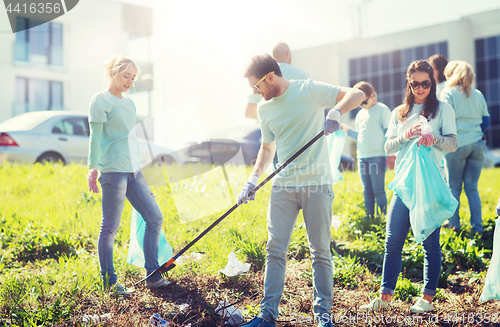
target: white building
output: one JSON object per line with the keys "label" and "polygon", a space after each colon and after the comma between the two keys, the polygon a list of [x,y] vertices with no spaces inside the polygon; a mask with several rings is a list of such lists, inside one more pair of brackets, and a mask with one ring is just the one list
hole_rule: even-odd
{"label": "white building", "polygon": [[[362,80],[370,82],[375,88],[379,96],[379,101],[385,103],[392,109],[401,104],[405,89],[405,73],[410,62],[419,59],[426,59],[434,54],[442,54],[450,60],[463,60],[468,62],[476,69],[476,86],[484,95],[487,101],[491,118],[491,125],[485,134],[489,148],[500,148],[500,19],[500,10],[496,10],[463,17],[456,21],[373,38],[350,40],[293,52],[294,65],[308,72],[313,79],[337,85],[352,86]],[[353,120],[357,111],[353,111],[342,120],[353,127]],[[350,154],[354,154],[354,142],[350,140],[343,152]]]}
{"label": "white building", "polygon": [[[103,62],[115,54],[127,54],[127,45],[130,39],[135,37],[140,33],[151,33],[151,19],[144,24],[144,9],[150,12],[150,8],[139,7],[106,0],[81,0],[74,9],[50,22],[16,33],[8,33],[11,29],[6,12],[0,11],[0,45],[0,70],[2,77],[0,92],[0,122],[24,112],[40,110],[66,110],[87,111],[89,102],[93,94],[103,89]],[[31,19],[20,16],[16,18],[16,24],[29,26],[35,22]]]}

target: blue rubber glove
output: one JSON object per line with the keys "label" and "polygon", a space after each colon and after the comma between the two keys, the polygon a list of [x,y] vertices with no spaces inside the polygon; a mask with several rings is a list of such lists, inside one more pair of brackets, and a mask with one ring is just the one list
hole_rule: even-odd
{"label": "blue rubber glove", "polygon": [[250,191],[252,191],[256,186],[255,184],[248,182],[246,182],[243,187],[239,195],[238,194],[237,204],[240,205],[244,203],[247,204],[249,200],[250,201],[253,201],[255,198],[255,193],[251,196],[249,196]]}
{"label": "blue rubber glove", "polygon": [[338,121],[334,120],[326,119],[324,125],[324,132],[325,136],[327,136],[331,134],[340,129],[340,124]]}
{"label": "blue rubber glove", "polygon": [[335,132],[341,128],[339,120],[341,115],[341,112],[337,109],[333,109],[328,112],[324,125],[324,135],[327,136]]}

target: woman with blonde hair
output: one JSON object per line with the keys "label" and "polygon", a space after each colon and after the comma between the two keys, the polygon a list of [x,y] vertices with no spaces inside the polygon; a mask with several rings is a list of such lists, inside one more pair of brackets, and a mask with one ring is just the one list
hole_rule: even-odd
{"label": "woman with blonde hair", "polygon": [[[89,115],[90,135],[89,156],[88,160],[89,172],[87,176],[90,192],[98,193],[97,178],[102,188],[102,218],[98,243],[98,253],[101,275],[105,289],[112,289],[119,294],[128,294],[129,290],[117,283],[117,276],[114,271],[113,258],[113,248],[114,238],[118,230],[125,199],[126,197],[133,207],[141,214],[146,224],[143,247],[147,275],[159,267],[158,260],[158,250],[163,217],[152,192],[140,171],[141,166],[136,137],[130,133],[137,123],[136,108],[132,100],[125,95],[132,85],[138,74],[138,67],[132,59],[124,56],[114,56],[105,63],[105,74],[109,81],[109,86],[104,90],[94,95],[90,102]],[[166,286],[170,283],[158,275],[147,280],[147,287],[152,289]]]}
{"label": "woman with blonde hair", "polygon": [[[451,61],[444,71],[447,78],[446,86],[441,95],[441,99],[451,105],[455,112],[458,141],[458,149],[453,153],[447,153],[446,158],[448,170],[448,181],[454,197],[459,201],[462,190],[462,184],[469,202],[471,230],[472,234],[481,234],[483,230],[482,221],[481,202],[478,191],[478,182],[480,175],[487,143],[483,139],[483,134],[490,124],[490,119],[486,101],[484,97],[480,91],[472,87],[475,76],[473,69],[466,61]],[[458,232],[460,229],[459,208],[457,208],[455,214],[449,220],[449,227]]]}

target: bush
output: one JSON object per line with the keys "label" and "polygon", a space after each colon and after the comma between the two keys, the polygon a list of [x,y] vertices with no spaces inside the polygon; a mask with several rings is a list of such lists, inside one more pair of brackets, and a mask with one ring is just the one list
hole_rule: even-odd
{"label": "bush", "polygon": [[420,289],[419,285],[413,283],[408,279],[401,276],[399,276],[397,284],[394,293],[394,298],[406,302],[410,302],[412,301],[414,297],[419,296],[421,292]]}
{"label": "bush", "polygon": [[405,244],[402,251],[402,266],[405,271],[405,276],[421,278],[423,269],[424,261],[424,254],[422,245],[410,240],[406,240]]}
{"label": "bush", "polygon": [[253,232],[249,232],[241,233],[238,229],[234,227],[230,227],[228,231],[235,243],[236,248],[243,253],[247,260],[252,266],[251,269],[254,271],[258,271],[262,270],[265,264],[266,256],[266,242],[258,239]]}
{"label": "bush", "polygon": [[368,270],[360,264],[356,256],[352,257],[350,255],[347,257],[340,257],[340,256],[332,258],[334,266],[333,274],[334,284],[343,287],[347,288],[352,289],[359,285],[360,282]]}
{"label": "bush", "polygon": [[2,255],[3,263],[9,265],[18,265],[19,262],[24,262],[48,259],[54,258],[58,258],[63,255],[69,256],[76,255],[76,249],[80,246],[80,242],[72,238],[69,233],[48,233],[42,232],[42,227],[38,226],[31,221],[21,233],[12,232],[8,233],[2,233],[0,236],[0,250]]}
{"label": "bush", "polygon": [[476,239],[468,239],[462,234],[457,236],[454,232],[450,231],[446,233],[441,234],[441,246],[443,254],[443,261],[450,265],[453,265],[462,270],[467,270],[472,269],[476,271],[481,271],[484,267],[484,262],[485,254],[491,253],[491,250],[485,249],[480,249],[476,244]]}
{"label": "bush", "polygon": [[309,244],[306,229],[303,225],[299,226],[296,226],[292,235],[292,236],[287,256],[294,259],[299,261],[309,257],[310,252],[309,251]]}

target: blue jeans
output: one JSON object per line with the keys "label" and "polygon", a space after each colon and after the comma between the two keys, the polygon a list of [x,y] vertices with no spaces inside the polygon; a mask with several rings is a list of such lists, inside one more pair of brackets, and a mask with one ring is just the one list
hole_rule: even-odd
{"label": "blue jeans", "polygon": [[[385,248],[381,288],[379,292],[393,295],[402,266],[402,249],[408,234],[410,226],[409,210],[395,192],[391,201],[387,218]],[[424,254],[424,288],[423,293],[433,296],[436,292],[437,285],[439,280],[441,268],[441,250],[439,241],[440,231],[439,227],[422,243]]]}
{"label": "blue jeans", "polygon": [[[454,197],[459,201],[462,190],[462,184],[468,199],[471,217],[470,220],[472,232],[480,232],[483,230],[482,221],[481,202],[478,190],[478,181],[480,177],[486,146],[485,141],[479,140],[478,142],[460,147],[455,152],[446,154],[446,159],[449,177],[449,185]],[[455,227],[458,231],[460,228],[459,205],[454,214],[449,220],[450,227]]]}
{"label": "blue jeans", "polygon": [[371,217],[373,217],[375,213],[375,201],[376,201],[381,213],[386,214],[387,200],[385,189],[386,156],[380,156],[382,157],[362,158],[358,160],[358,164],[359,172],[363,188],[364,198],[367,214]]}
{"label": "blue jeans", "polygon": [[319,185],[320,186],[297,187],[273,187],[270,199],[267,219],[268,235],[264,290],[264,296],[260,304],[260,317],[273,321],[278,318],[278,306],[284,289],[287,250],[289,245],[296,220],[300,210],[302,209],[309,241],[310,252],[312,261],[313,283],[313,310],[317,320],[319,315],[329,315],[333,300],[333,268],[330,251],[333,192],[331,186]]}
{"label": "blue jeans", "polygon": [[[101,275],[105,287],[108,282],[110,286],[117,282],[117,276],[114,271],[113,258],[113,245],[115,236],[118,230],[125,199],[125,196],[134,208],[141,214],[146,224],[143,247],[145,258],[145,267],[148,274],[152,272],[159,267],[158,260],[158,252],[160,232],[163,221],[163,217],[159,207],[156,202],[153,194],[142,174],[138,173],[135,177],[133,173],[108,172],[110,173],[104,173],[98,178],[102,189],[102,219],[98,241],[98,252]],[[147,280],[150,282],[160,279],[160,275]]]}

